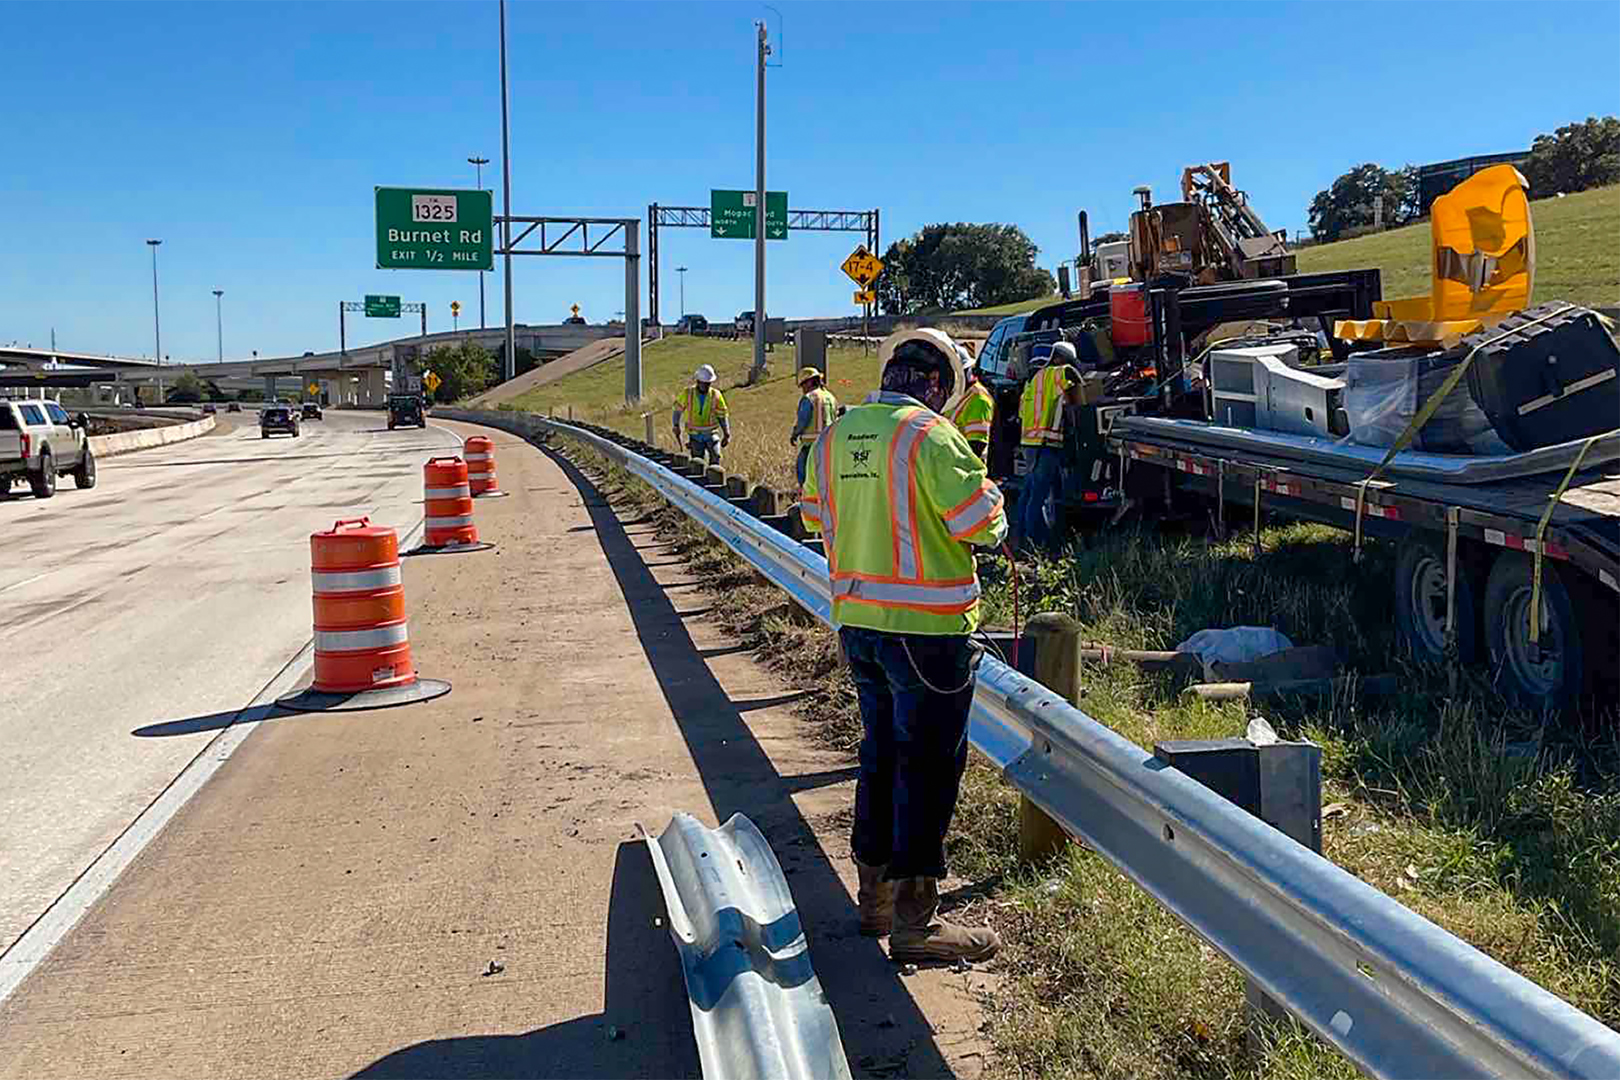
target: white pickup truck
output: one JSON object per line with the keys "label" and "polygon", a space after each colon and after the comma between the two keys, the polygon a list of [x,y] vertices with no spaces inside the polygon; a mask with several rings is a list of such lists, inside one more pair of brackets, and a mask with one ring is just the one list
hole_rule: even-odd
{"label": "white pickup truck", "polygon": [[55,494],[59,474],[72,474],[77,488],[93,488],[96,482],[96,463],[89,445],[84,416],[71,417],[55,400],[0,401],[0,498],[9,497],[14,481],[26,478],[35,497],[48,498]]}

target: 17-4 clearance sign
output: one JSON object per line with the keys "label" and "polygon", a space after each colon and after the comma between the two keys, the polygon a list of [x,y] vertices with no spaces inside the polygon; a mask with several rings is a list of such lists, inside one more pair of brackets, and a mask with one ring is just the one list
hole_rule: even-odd
{"label": "17-4 clearance sign", "polygon": [[489,191],[376,187],[375,194],[377,269],[493,270],[492,197]]}

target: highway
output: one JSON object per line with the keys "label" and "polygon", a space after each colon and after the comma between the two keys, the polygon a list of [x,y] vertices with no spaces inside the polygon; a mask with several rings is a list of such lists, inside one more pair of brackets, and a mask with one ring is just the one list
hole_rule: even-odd
{"label": "highway", "polygon": [[305,421],[301,438],[261,439],[254,414],[220,414],[221,430],[193,441],[103,460],[97,488],[81,492],[66,481],[52,500],[16,497],[0,504],[0,531],[7,555],[0,563],[0,648],[7,659],[0,694],[0,817],[0,951],[11,945],[173,780],[216,732],[149,737],[134,734],[141,727],[246,707],[311,637],[308,534],[341,518],[366,515],[405,534],[421,521],[421,464],[430,453],[459,445],[459,438],[439,426],[388,432],[382,414],[329,411],[324,421]]}

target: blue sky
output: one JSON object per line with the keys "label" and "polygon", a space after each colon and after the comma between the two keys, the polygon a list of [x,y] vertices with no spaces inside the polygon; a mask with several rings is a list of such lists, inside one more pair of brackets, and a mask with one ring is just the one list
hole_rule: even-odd
{"label": "blue sky", "polygon": [[[1620,113],[1620,3],[1114,4],[780,3],[785,49],[769,76],[768,186],[787,190],[793,208],[881,208],[885,242],[939,220],[1014,222],[1033,236],[1045,266],[1074,255],[1076,210],[1089,209],[1094,231],[1122,226],[1138,183],[1168,199],[1185,164],[1224,158],[1272,227],[1303,228],[1309,198],[1346,168],[1368,159],[1392,166],[1526,147],[1535,134],[1592,114]],[[0,341],[48,342],[54,326],[60,348],[148,355],[152,351],[149,236],[159,237],[164,352],[178,359],[210,358],[216,349],[212,288],[223,288],[227,357],[335,348],[337,302],[379,291],[430,304],[430,329],[449,329],[451,299],[477,324],[476,274],[374,270],[373,185],[473,186],[469,154],[493,158],[484,182],[500,191],[497,8],[494,0],[446,3],[0,3],[1,172]],[[756,4],[519,3],[509,6],[514,213],[645,217],[648,203],[704,205],[712,188],[753,186],[753,19],[768,13]],[[678,315],[677,265],[687,265],[686,309],[725,319],[752,305],[752,245],[690,230],[662,231],[665,322]],[[802,233],[770,246],[769,309],[785,316],[850,313],[850,286],[836,269],[857,235]],[[557,322],[576,301],[593,322],[622,308],[623,268],[614,260],[518,259],[515,310],[520,321]],[[397,337],[408,324],[353,317],[350,343]],[[502,319],[500,273],[487,277],[489,324]]]}

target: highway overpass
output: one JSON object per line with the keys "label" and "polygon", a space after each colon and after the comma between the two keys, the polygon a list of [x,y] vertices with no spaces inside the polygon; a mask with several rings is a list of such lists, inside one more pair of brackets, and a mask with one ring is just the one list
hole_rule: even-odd
{"label": "highway overpass", "polygon": [[[323,384],[332,403],[381,404],[386,397],[389,372],[439,347],[472,340],[497,355],[504,351],[504,327],[410,336],[342,351],[219,362],[157,365],[149,359],[96,356],[26,348],[0,348],[0,385],[23,383],[17,376],[29,376],[28,383],[36,382],[33,375],[47,375],[52,383],[96,384],[169,382],[185,372],[208,381],[262,379],[268,393],[275,394],[275,379],[298,376],[301,385],[311,381]],[[514,334],[517,347],[538,357],[555,358],[605,337],[623,335],[622,326],[581,324],[517,325]]]}

